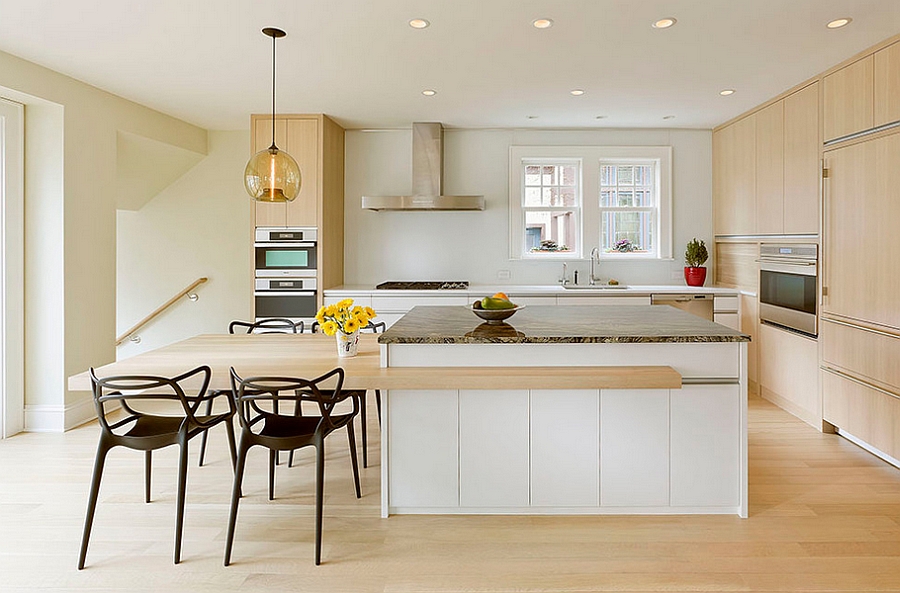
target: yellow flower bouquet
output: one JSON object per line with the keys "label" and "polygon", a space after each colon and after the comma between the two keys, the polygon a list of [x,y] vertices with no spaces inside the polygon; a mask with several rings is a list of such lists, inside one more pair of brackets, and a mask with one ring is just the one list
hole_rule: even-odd
{"label": "yellow flower bouquet", "polygon": [[339,356],[354,356],[357,352],[359,330],[367,326],[372,318],[376,317],[376,313],[371,307],[353,306],[353,299],[344,299],[334,304],[321,307],[316,315],[316,320],[319,324],[323,333],[330,336],[334,334],[337,338]]}

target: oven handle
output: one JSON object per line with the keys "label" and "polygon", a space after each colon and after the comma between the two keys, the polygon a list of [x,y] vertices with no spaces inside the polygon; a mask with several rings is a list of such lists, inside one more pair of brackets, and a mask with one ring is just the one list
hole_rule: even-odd
{"label": "oven handle", "polygon": [[311,296],[315,297],[317,292],[316,290],[298,290],[294,291],[255,291],[254,294],[256,296]]}
{"label": "oven handle", "polygon": [[813,266],[817,265],[817,262],[813,260],[789,258],[761,258],[756,260],[757,263],[767,263],[787,265],[806,266]]}
{"label": "oven handle", "polygon": [[802,264],[782,262],[774,262],[761,260],[760,272],[768,272],[793,274],[811,277],[817,276],[816,263],[802,263]]}

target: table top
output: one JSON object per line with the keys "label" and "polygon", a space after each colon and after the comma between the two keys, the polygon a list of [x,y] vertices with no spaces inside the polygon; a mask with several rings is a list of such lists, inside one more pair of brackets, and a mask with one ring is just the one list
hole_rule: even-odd
{"label": "table top", "polygon": [[[380,348],[375,334],[360,334],[359,355],[349,358],[338,358],[334,337],[318,334],[217,334],[197,336],[97,368],[94,372],[101,377],[130,374],[148,374],[173,377],[201,365],[209,365],[212,370],[211,389],[230,389],[229,371],[232,365],[241,377],[260,376],[278,376],[314,378],[340,366],[346,371],[344,389],[520,389],[681,388],[681,375],[669,366],[549,367],[485,367],[460,369],[450,367],[382,368],[380,364]],[[69,377],[68,386],[71,391],[91,391],[90,375],[86,371]]]}
{"label": "table top", "polygon": [[489,324],[482,321],[470,310],[470,306],[417,306],[379,337],[379,342],[387,344],[448,344],[503,343],[515,344],[594,343],[711,342],[741,342],[751,340],[747,335],[672,307],[645,305],[560,305],[556,306],[528,306],[517,312],[503,324]]}

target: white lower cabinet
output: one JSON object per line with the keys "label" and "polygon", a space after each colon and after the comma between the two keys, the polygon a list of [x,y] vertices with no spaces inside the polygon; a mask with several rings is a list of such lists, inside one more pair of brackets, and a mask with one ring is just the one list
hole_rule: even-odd
{"label": "white lower cabinet", "polygon": [[740,504],[740,477],[741,407],[739,385],[685,385],[679,390],[672,390],[670,399],[671,413],[671,506],[732,507]]}
{"label": "white lower cabinet", "polygon": [[464,507],[522,507],[529,505],[529,394],[527,390],[460,390],[459,395],[459,504]]}
{"label": "white lower cabinet", "polygon": [[614,305],[651,305],[651,298],[649,295],[639,296],[616,296],[599,295],[595,296],[559,296],[557,302],[560,305],[586,305],[591,306]]}
{"label": "white lower cabinet", "polygon": [[426,508],[459,506],[458,437],[458,392],[454,390],[419,390],[415,391],[393,390],[389,392],[388,421],[391,428],[389,445],[391,454],[389,496],[392,506]]}
{"label": "white lower cabinet", "polygon": [[600,399],[598,390],[531,390],[531,505],[550,507],[596,507],[599,502],[599,411]]}
{"label": "white lower cabinet", "polygon": [[643,506],[668,506],[669,499],[669,390],[659,389],[642,390],[602,390],[600,402],[600,506],[638,507]]}

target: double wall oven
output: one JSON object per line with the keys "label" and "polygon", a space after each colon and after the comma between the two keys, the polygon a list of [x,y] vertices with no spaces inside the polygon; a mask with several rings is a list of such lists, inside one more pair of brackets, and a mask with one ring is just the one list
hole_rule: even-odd
{"label": "double wall oven", "polygon": [[255,254],[255,308],[257,320],[275,317],[291,319],[295,321],[311,321],[315,316],[317,309],[317,230],[312,228],[257,227],[254,246]]}
{"label": "double wall oven", "polygon": [[812,337],[817,337],[817,292],[818,246],[814,244],[786,244],[764,243],[760,245],[759,308],[759,315],[761,322],[781,327]]}

